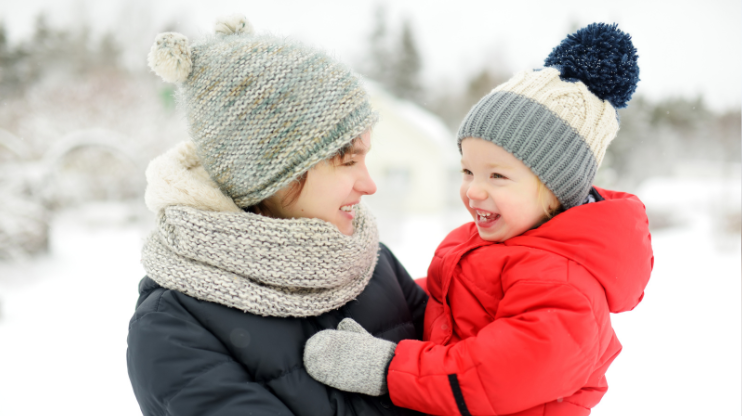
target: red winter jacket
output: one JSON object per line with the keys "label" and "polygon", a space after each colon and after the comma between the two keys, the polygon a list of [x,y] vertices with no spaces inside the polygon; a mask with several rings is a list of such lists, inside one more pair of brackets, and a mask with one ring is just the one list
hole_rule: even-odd
{"label": "red winter jacket", "polygon": [[427,287],[431,296],[426,310],[424,341],[405,340],[399,343],[389,369],[387,381],[392,400],[397,405],[436,415],[588,415],[607,390],[605,372],[622,348],[611,326],[609,314],[632,310],[641,300],[654,262],[645,208],[636,196],[596,188],[605,200],[576,207],[558,215],[538,228],[501,243],[488,242],[479,238],[475,223],[468,223],[451,232],[437,249],[428,272]]}

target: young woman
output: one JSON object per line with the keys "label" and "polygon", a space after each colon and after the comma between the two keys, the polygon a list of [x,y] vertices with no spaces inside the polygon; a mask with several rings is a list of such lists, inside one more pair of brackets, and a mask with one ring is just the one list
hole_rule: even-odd
{"label": "young woman", "polygon": [[152,161],[147,171],[148,187],[145,197],[148,207],[158,214],[158,225],[143,248],[143,265],[148,275],[139,284],[140,297],[129,327],[127,362],[133,389],[144,415],[354,415],[411,414],[415,412],[394,407],[387,395],[376,397],[339,391],[315,381],[306,372],[301,359],[305,342],[318,331],[336,327],[342,319],[350,317],[376,336],[394,342],[421,337],[426,297],[387,248],[379,244],[375,220],[360,203],[363,196],[376,191],[364,160],[371,147],[370,129],[377,120],[357,79],[348,69],[316,50],[275,37],[254,35],[243,17],[236,16],[217,22],[217,33],[190,44],[184,36],[174,33],[159,34],[149,56],[150,67],[164,79],[179,84],[179,100],[187,115],[192,141],[185,142]]}

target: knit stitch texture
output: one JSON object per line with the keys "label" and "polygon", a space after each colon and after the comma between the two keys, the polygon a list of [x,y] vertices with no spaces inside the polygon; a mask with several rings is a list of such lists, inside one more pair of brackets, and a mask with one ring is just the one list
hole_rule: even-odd
{"label": "knit stitch texture", "polygon": [[316,380],[343,391],[360,393],[375,396],[386,394],[388,390],[386,379],[388,366],[394,355],[396,344],[390,341],[374,337],[352,318],[346,318],[341,321],[336,330],[323,330],[314,335],[307,341],[304,352],[303,359],[306,370]]}
{"label": "knit stitch texture", "polygon": [[585,139],[566,121],[544,105],[523,95],[500,89],[491,93],[481,100],[468,116],[459,131],[459,147],[463,138],[472,137],[485,139],[503,148],[525,163],[558,198],[563,207],[569,208],[579,205],[586,197],[599,164]]}
{"label": "knit stitch texture", "polygon": [[376,264],[378,248],[378,234],[374,218],[359,204],[353,224],[355,232],[352,236],[342,235],[335,226],[319,219],[275,219],[251,213],[210,212],[183,206],[171,206],[163,210],[159,216],[157,230],[150,235],[143,248],[142,261],[148,276],[163,287],[181,292],[198,299],[214,302],[262,316],[289,317],[317,316],[341,307],[361,293],[370,279]]}
{"label": "knit stitch texture", "polygon": [[192,72],[179,88],[178,101],[186,110],[190,135],[196,144],[203,166],[225,194],[232,198],[239,207],[244,208],[264,200],[321,161],[330,157],[342,147],[372,127],[377,119],[357,76],[344,66],[320,51],[278,37],[240,33],[226,35],[222,33],[201,38],[190,47],[193,64]]}
{"label": "knit stitch texture", "polygon": [[461,141],[471,137],[487,140],[503,148],[523,162],[559,200],[562,208],[567,209],[580,205],[587,195],[610,142],[616,137],[619,127],[616,109],[625,107],[635,90],[639,72],[636,51],[629,35],[617,29],[617,25],[593,24],[569,36],[546,60],[547,68],[519,72],[481,99],[469,112],[461,124],[457,136],[460,150]]}
{"label": "knit stitch texture", "polygon": [[183,142],[151,162],[147,170],[146,204],[158,217],[158,227],[148,238],[143,248],[142,262],[149,277],[165,288],[176,290],[196,298],[225,305],[263,316],[315,316],[340,307],[360,294],[371,277],[376,264],[378,247],[378,233],[375,220],[364,206],[357,204],[353,236],[343,235],[335,226],[320,219],[275,219],[240,210],[218,188],[203,170],[192,142]]}
{"label": "knit stitch texture", "polygon": [[587,195],[610,142],[614,139],[618,130],[616,111],[608,101],[601,100],[594,95],[580,82],[569,82],[561,80],[559,71],[553,67],[535,71],[522,71],[481,99],[469,112],[461,124],[457,135],[459,148],[463,139],[473,137],[490,141],[506,150],[525,163],[554,194],[565,209],[579,205]]}

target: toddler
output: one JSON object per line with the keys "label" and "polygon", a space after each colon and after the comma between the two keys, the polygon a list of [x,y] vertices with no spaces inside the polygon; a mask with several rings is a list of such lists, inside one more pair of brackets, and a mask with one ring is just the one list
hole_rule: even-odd
{"label": "toddler", "polygon": [[340,389],[374,395],[389,392],[395,405],[437,415],[588,415],[607,390],[605,372],[622,348],[610,323],[610,314],[632,310],[641,300],[652,269],[653,259],[645,207],[634,195],[597,188],[591,185],[609,143],[619,129],[616,109],[626,106],[638,82],[637,56],[630,37],[614,25],[592,24],[567,37],[545,60],[545,69],[521,72],[492,91],[470,110],[458,132],[463,177],[460,196],[474,221],[451,232],[439,246],[428,271],[427,286],[430,296],[425,316],[423,341],[405,340],[396,344],[373,337],[348,318],[335,329],[319,332],[305,344],[304,363],[313,378]]}

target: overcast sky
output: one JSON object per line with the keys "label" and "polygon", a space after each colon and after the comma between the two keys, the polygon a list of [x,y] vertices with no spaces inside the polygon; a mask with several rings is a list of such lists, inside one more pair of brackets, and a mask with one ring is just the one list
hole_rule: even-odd
{"label": "overcast sky", "polygon": [[84,17],[97,33],[114,28],[128,44],[131,56],[143,62],[155,34],[173,21],[192,34],[211,32],[216,16],[237,12],[244,13],[258,30],[294,37],[321,47],[352,64],[361,58],[374,21],[374,11],[377,4],[385,5],[392,27],[398,27],[403,19],[410,19],[423,56],[426,79],[431,86],[462,82],[468,76],[486,65],[508,73],[523,69],[540,67],[545,57],[575,25],[582,26],[595,21],[616,22],[621,29],[631,34],[640,57],[641,79],[637,92],[655,100],[673,96],[694,97],[700,94],[713,109],[739,108],[742,100],[742,4],[739,0],[669,1],[638,0],[608,1],[585,0],[537,1],[486,1],[464,0],[448,1],[412,0],[377,1],[373,0],[294,0],[212,0],[206,1],[184,0],[6,0],[0,2],[0,17],[8,28],[11,41],[17,41],[32,32],[34,15],[45,9],[53,25],[65,25]]}

